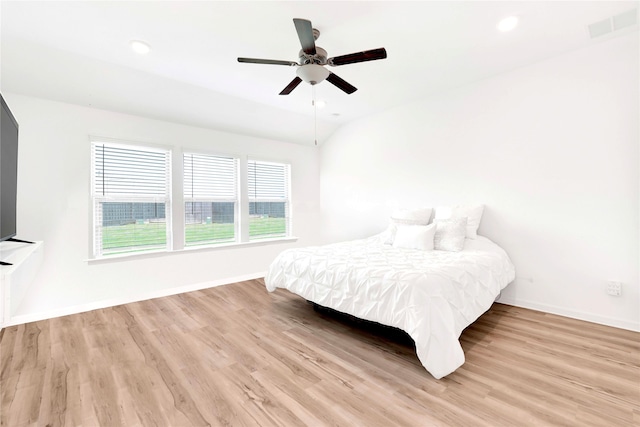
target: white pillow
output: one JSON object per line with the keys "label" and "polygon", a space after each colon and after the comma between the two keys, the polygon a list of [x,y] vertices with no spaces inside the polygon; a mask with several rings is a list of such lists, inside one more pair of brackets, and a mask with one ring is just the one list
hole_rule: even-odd
{"label": "white pillow", "polygon": [[391,216],[392,222],[397,224],[418,225],[427,225],[430,221],[433,210],[434,209],[426,207],[428,208],[408,209],[398,209],[393,212]]}
{"label": "white pillow", "polygon": [[434,236],[436,229],[436,224],[424,225],[408,225],[398,224],[393,243],[393,247],[398,248],[417,249],[427,251],[434,249]]}
{"label": "white pillow", "polygon": [[382,234],[381,236],[382,243],[388,245],[392,245],[395,238],[395,235],[397,230],[397,226],[396,224],[392,222]]}
{"label": "white pillow", "polygon": [[467,225],[467,220],[466,216],[461,218],[439,219],[435,219],[434,222],[436,225],[436,231],[434,237],[434,249],[439,250],[456,252],[461,251],[464,247]]}
{"label": "white pillow", "polygon": [[470,205],[466,206],[460,205],[449,207],[437,207],[435,211],[435,219],[443,219],[467,217],[467,224],[466,237],[474,240],[477,236],[477,231],[479,227],[481,219],[483,213],[484,205]]}

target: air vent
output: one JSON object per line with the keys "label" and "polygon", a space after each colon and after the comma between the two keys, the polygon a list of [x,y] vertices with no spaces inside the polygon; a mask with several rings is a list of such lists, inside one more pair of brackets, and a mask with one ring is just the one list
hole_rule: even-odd
{"label": "air vent", "polygon": [[592,39],[603,36],[610,33],[621,30],[625,28],[632,27],[637,24],[637,9],[633,9],[628,11],[600,21],[588,25],[588,30],[589,34]]}
{"label": "air vent", "polygon": [[613,17],[613,29],[614,31],[629,27],[636,25],[637,21],[637,9],[633,9],[631,10]]}
{"label": "air vent", "polygon": [[590,37],[593,38],[599,37],[611,32],[612,30],[611,22],[611,18],[588,25]]}

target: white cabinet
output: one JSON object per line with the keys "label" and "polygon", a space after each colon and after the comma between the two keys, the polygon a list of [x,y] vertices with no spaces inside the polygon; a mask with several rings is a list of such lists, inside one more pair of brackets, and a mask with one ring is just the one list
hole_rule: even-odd
{"label": "white cabinet", "polygon": [[11,265],[0,265],[0,327],[3,327],[10,323],[11,318],[21,302],[38,271],[42,262],[43,256],[43,242],[27,243],[5,241],[0,243],[0,261],[13,264]]}

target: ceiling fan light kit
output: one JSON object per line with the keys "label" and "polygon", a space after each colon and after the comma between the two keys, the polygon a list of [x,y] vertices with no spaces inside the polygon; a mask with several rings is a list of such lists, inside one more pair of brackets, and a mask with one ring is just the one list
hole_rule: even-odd
{"label": "ceiling fan light kit", "polygon": [[296,72],[297,76],[281,91],[279,95],[289,95],[303,80],[313,86],[326,80],[349,95],[358,89],[327,69],[325,65],[336,66],[387,58],[386,49],[381,48],[360,52],[329,58],[326,50],[314,44],[321,33],[312,27],[310,20],[294,18],[294,23],[302,48],[299,54],[299,62],[290,61],[239,57],[237,62],[277,65],[295,66],[299,67]]}
{"label": "ceiling fan light kit", "polygon": [[331,72],[322,66],[317,64],[306,64],[299,67],[296,71],[297,76],[307,83],[314,85],[319,83],[325,80],[331,73]]}

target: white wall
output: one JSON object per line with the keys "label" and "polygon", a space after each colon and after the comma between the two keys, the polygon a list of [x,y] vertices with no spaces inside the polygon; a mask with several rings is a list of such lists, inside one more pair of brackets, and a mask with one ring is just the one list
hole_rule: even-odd
{"label": "white wall", "polygon": [[[321,202],[326,240],[333,241],[365,236],[382,230],[393,207],[480,203],[487,205],[479,232],[506,248],[517,268],[517,279],[502,293],[503,302],[640,331],[639,254],[639,141],[638,36],[636,32],[444,93],[361,120],[340,129],[321,149]],[[607,279],[624,282],[622,297],[610,297],[604,292]]]}
{"label": "white wall", "polygon": [[[14,308],[16,319],[28,320],[175,292],[188,288],[198,288],[249,277],[259,277],[278,253],[285,248],[316,243],[319,218],[319,157],[317,148],[197,128],[9,93],[4,93],[5,97],[20,125],[18,207],[18,238],[44,241],[44,261],[40,272],[21,305]],[[292,175],[293,234],[300,238],[295,242],[250,245],[230,248],[204,249],[135,257],[110,261],[89,262],[91,240],[90,159],[90,135],[106,136],[130,141],[205,150],[290,162]]]}

